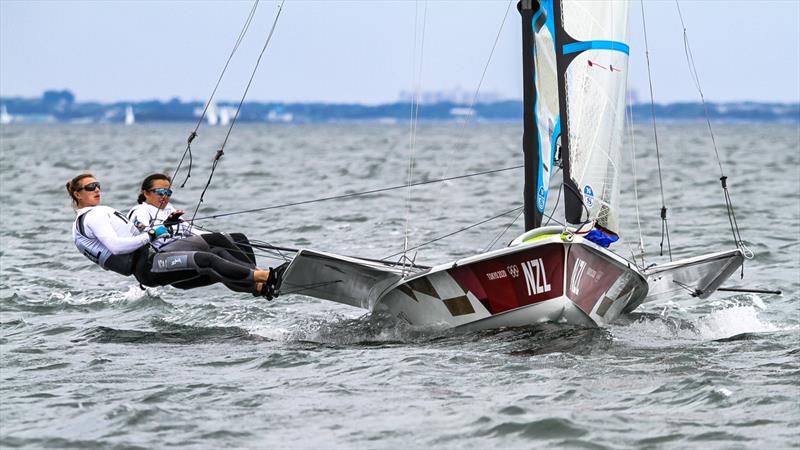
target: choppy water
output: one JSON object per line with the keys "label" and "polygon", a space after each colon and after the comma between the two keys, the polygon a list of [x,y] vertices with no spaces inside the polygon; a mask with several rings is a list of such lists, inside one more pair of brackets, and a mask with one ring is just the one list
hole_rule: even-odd
{"label": "choppy water", "polygon": [[[742,233],[757,258],[746,265],[744,280],[732,279],[728,285],[783,289],[783,296],[718,294],[707,301],[681,297],[646,307],[605,330],[552,326],[462,334],[434,329],[411,328],[343,306],[290,294],[270,303],[215,287],[187,292],[166,288],[141,291],[133,281],[94,267],[73,248],[69,232],[73,217],[63,185],[76,172],[90,168],[104,185],[104,203],[124,210],[132,205],[139,181],[148,173],[172,168],[190,126],[4,126],[0,131],[0,239],[0,390],[0,445],[4,447],[122,447],[451,448],[455,447],[692,448],[780,448],[800,446],[800,196],[800,141],[797,125],[737,125],[719,126],[718,137]],[[406,127],[367,125],[244,127],[236,129],[199,215],[251,208],[404,183],[408,137]],[[249,236],[289,247],[307,246],[347,254],[381,258],[402,248],[406,193],[394,191],[359,198],[229,217],[206,223],[213,229],[245,231]],[[703,125],[672,125],[660,127],[673,251],[677,257],[729,247],[731,241],[712,151]],[[411,244],[428,240],[519,205],[521,186],[518,171],[414,189],[411,216]],[[520,129],[513,125],[422,125],[417,139],[415,179],[428,179],[519,164]],[[657,262],[660,196],[648,127],[636,129],[642,214],[650,262]],[[483,250],[508,222],[496,221],[421,249],[418,262],[437,263]],[[189,208],[197,199],[224,130],[204,130],[196,142],[194,175],[173,201]],[[627,236],[636,237],[630,178],[625,186]],[[499,242],[508,242],[522,226],[518,223]],[[278,263],[262,255],[262,266]]]}

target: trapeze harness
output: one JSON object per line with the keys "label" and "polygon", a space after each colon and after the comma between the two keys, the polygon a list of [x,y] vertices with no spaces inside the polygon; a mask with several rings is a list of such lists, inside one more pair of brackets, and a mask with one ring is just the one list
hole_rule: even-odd
{"label": "trapeze harness", "polygon": [[255,257],[247,239],[243,234],[236,233],[232,234],[212,233],[175,240],[165,245],[157,252],[148,245],[150,238],[147,234],[142,234],[124,215],[109,207],[98,206],[80,209],[72,229],[76,248],[89,259],[103,268],[126,276],[133,275],[144,286],[157,286],[170,285],[182,289],[190,289],[220,282],[230,289],[239,292],[255,293],[254,269],[256,268]]}

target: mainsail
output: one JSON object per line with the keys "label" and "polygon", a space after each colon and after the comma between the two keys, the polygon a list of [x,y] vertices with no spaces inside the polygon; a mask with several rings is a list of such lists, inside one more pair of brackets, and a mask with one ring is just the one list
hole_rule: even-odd
{"label": "mainsail", "polygon": [[556,0],[554,6],[556,21],[556,42],[558,50],[559,99],[561,104],[562,158],[564,170],[566,219],[573,224],[593,219],[603,228],[618,234],[619,168],[625,113],[625,96],[629,50],[628,41],[628,1],[603,2],[574,0]]}

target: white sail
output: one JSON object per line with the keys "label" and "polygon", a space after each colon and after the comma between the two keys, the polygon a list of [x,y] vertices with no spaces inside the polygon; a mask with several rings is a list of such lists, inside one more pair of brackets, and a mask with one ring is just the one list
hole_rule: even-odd
{"label": "white sail", "polygon": [[125,125],[133,125],[135,122],[135,118],[132,106],[127,106],[125,112],[125,116],[124,121]]}
{"label": "white sail", "polygon": [[223,108],[219,108],[219,121],[220,125],[225,126],[226,126],[230,123],[231,117],[231,116],[229,112],[229,108],[225,107],[221,107]]}
{"label": "white sail", "polygon": [[206,118],[207,124],[211,126],[215,126],[218,124],[219,120],[216,103],[212,102],[208,107],[206,114]]}
{"label": "white sail", "polygon": [[562,0],[562,23],[565,33],[575,41],[563,45],[562,55],[571,59],[565,71],[566,116],[568,121],[569,177],[581,195],[585,209],[581,216],[586,220],[596,220],[597,224],[615,233],[619,230],[618,222],[620,161],[625,114],[625,97],[628,67],[628,1],[605,2],[573,0]]}
{"label": "white sail", "polygon": [[13,121],[13,117],[12,116],[8,114],[7,109],[5,105],[0,105],[0,124],[9,124]]}

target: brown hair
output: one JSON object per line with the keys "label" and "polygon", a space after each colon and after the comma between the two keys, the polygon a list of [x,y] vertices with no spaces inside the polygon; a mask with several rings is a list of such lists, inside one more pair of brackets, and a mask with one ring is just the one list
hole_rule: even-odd
{"label": "brown hair", "polygon": [[74,194],[81,188],[81,180],[88,178],[95,178],[94,175],[88,172],[86,172],[78,175],[66,183],[66,189],[74,207],[78,207],[78,201]]}
{"label": "brown hair", "polygon": [[137,199],[137,203],[142,204],[147,200],[144,195],[144,191],[150,191],[153,187],[154,181],[159,180],[165,180],[171,182],[171,178],[167,175],[160,173],[155,173],[148,176],[144,179],[142,183],[140,192]]}

